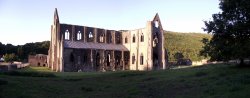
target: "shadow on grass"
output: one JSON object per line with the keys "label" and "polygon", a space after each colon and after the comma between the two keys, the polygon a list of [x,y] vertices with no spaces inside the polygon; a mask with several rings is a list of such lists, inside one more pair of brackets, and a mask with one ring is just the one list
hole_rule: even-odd
{"label": "shadow on grass", "polygon": [[52,73],[38,72],[26,72],[12,71],[8,71],[10,72],[6,72],[0,73],[0,74],[12,76],[19,76],[34,77],[57,77]]}
{"label": "shadow on grass", "polygon": [[8,83],[8,81],[6,80],[0,79],[0,86],[3,85],[9,84]]}
{"label": "shadow on grass", "polygon": [[94,91],[93,88],[89,87],[83,87],[85,86],[81,87],[81,90],[85,92],[90,92]]}

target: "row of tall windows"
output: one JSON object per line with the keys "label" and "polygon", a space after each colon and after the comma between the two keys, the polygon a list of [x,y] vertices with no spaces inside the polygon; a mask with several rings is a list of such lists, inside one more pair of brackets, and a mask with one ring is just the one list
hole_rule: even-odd
{"label": "row of tall windows", "polygon": [[[141,52],[140,59],[140,65],[143,65],[143,58],[144,58],[142,53]],[[132,58],[132,64],[134,64],[136,59],[135,60],[135,55],[133,53]]]}

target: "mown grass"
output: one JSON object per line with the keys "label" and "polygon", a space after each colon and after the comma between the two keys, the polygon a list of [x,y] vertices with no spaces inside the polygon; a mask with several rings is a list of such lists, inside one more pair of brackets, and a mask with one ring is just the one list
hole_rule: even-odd
{"label": "mown grass", "polygon": [[[233,65],[227,65],[221,64],[219,65],[210,65],[206,66],[182,69],[169,70],[153,71],[146,72],[134,71],[110,72],[101,73],[103,72],[78,73],[65,73],[45,72],[45,74],[52,74],[56,76],[52,77],[36,77],[24,76],[20,75],[18,76],[14,75],[2,74],[0,76],[0,87],[1,97],[6,98],[65,98],[94,98],[98,97],[105,98],[115,98],[119,97],[134,98],[154,97],[155,98],[208,98],[236,98],[234,97],[242,98],[246,98],[250,96],[250,68],[238,68]],[[25,69],[27,70],[21,70],[20,73],[31,72],[37,73],[35,70]]]}

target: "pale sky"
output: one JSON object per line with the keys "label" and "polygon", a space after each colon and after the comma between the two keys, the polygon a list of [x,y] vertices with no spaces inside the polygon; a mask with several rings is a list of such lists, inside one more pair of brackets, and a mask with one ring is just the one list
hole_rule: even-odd
{"label": "pale sky", "polygon": [[38,42],[48,40],[50,40],[50,27],[53,22],[53,17],[54,9],[57,8],[59,16],[60,23],[65,23],[79,25],[102,28],[106,29],[119,30],[131,30],[139,28],[142,28],[146,26],[146,22],[152,20],[156,13],[158,13],[160,17],[164,30],[180,32],[199,32],[204,33],[201,28],[205,26],[204,25],[203,21],[211,19],[213,13],[217,13],[220,11],[218,7],[219,0],[0,0],[0,41],[4,44],[10,43],[16,45],[22,45],[26,43],[33,42]]}

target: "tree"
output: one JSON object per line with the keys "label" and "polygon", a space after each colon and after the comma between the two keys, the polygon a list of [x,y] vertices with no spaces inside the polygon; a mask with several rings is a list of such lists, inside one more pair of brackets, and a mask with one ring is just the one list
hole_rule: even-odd
{"label": "tree", "polygon": [[17,56],[13,53],[9,54],[5,54],[4,57],[4,61],[7,62],[11,62],[17,60]]}
{"label": "tree", "polygon": [[194,33],[189,33],[177,32],[165,31],[164,35],[165,39],[165,43],[164,41],[165,46],[164,46],[168,51],[168,58],[169,62],[176,62],[177,60],[175,56],[176,56],[176,54],[180,53],[182,54],[184,59],[191,59],[193,61],[199,61],[203,59],[208,59],[203,56],[200,55],[200,51],[204,48],[201,48],[205,45],[200,41],[204,38],[209,39],[211,39],[212,36],[210,34]]}
{"label": "tree", "polygon": [[182,53],[178,52],[174,54],[174,58],[176,59],[177,62],[179,59],[183,59],[184,57]]}
{"label": "tree", "polygon": [[203,28],[205,32],[212,34],[213,36],[211,40],[207,42],[205,42],[206,44],[204,47],[203,51],[201,51],[201,54],[205,55],[209,55],[211,58],[211,60],[225,60],[236,59],[240,59],[240,65],[244,65],[244,60],[245,58],[249,58],[250,54],[250,46],[249,48],[250,42],[250,1],[248,0],[220,0],[219,8],[223,11],[212,15],[212,20],[203,22],[205,23],[205,28]]}

